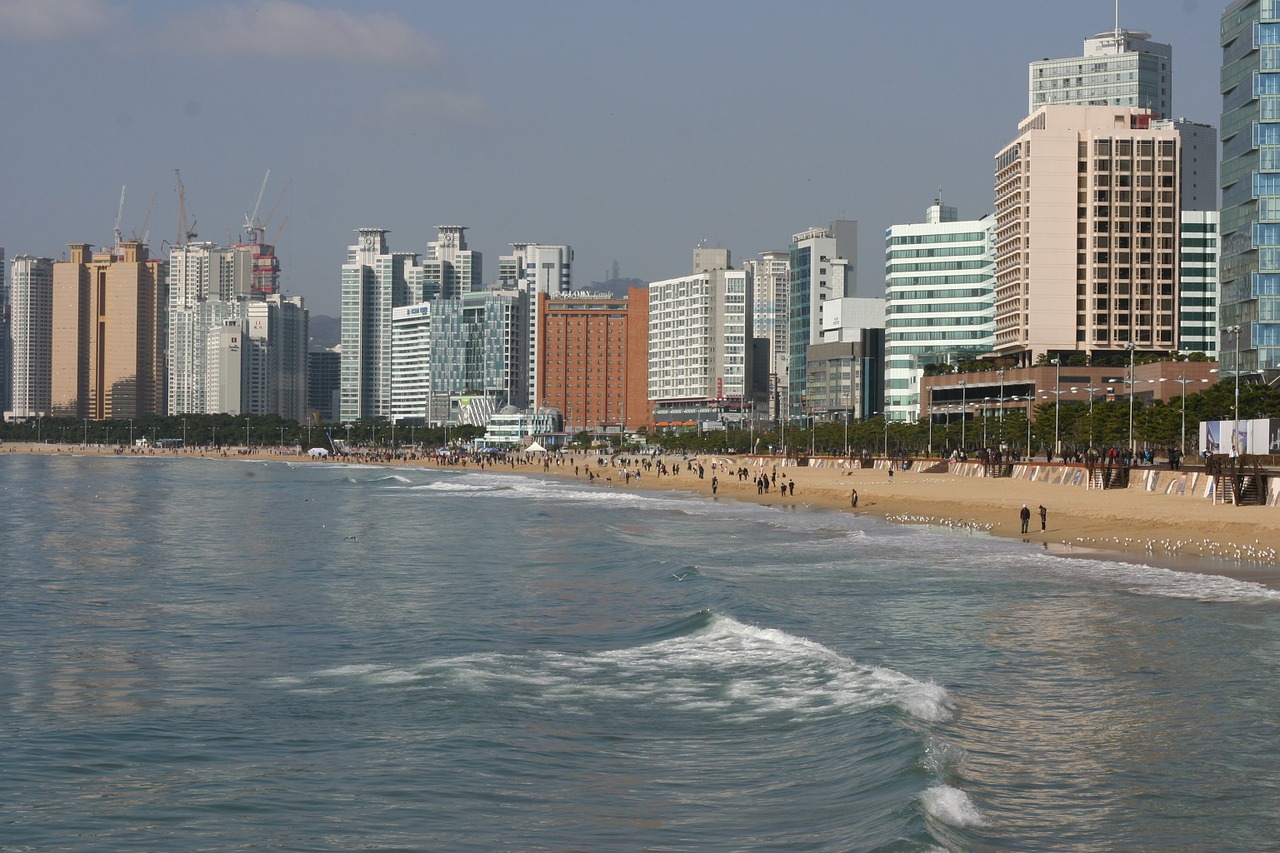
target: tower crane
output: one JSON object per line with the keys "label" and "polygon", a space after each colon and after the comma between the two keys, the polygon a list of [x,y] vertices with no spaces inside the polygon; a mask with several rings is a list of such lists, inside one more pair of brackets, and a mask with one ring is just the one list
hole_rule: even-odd
{"label": "tower crane", "polygon": [[195,230],[195,222],[194,219],[189,230],[186,224],[185,195],[185,188],[182,182],[179,169],[175,168],[175,173],[179,198],[179,225],[178,246],[184,246],[198,235]]}
{"label": "tower crane", "polygon": [[122,185],[122,187],[114,229],[114,246],[118,249],[122,242],[121,222],[125,200],[125,194],[126,186]]}
{"label": "tower crane", "polygon": [[248,242],[252,244],[261,243],[264,236],[265,226],[257,218],[258,213],[270,174],[269,168],[265,175],[252,212],[246,215],[245,226]]}

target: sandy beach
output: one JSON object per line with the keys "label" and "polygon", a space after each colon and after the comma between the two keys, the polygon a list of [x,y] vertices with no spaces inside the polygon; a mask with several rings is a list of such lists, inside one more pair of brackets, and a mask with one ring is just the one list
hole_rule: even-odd
{"label": "sandy beach", "polygon": [[[586,467],[608,473],[591,481],[595,488],[681,491],[719,500],[735,500],[871,514],[899,523],[947,526],[1035,543],[1055,553],[1083,557],[1114,557],[1185,570],[1225,575],[1280,587],[1280,508],[1216,504],[1202,497],[1148,492],[1141,488],[1099,490],[1047,482],[896,470],[891,480],[887,468],[785,466],[781,460],[764,460],[765,472],[777,475],[777,484],[794,482],[794,495],[775,488],[758,495],[754,477],[762,460],[710,456],[669,458],[668,465],[681,467],[680,473],[661,476],[649,469],[627,481],[619,469],[598,468],[598,454],[573,454],[545,464],[539,456],[513,465],[493,464],[485,470],[576,478],[587,484]],[[9,444],[0,451],[113,455],[115,448]],[[245,454],[242,449],[226,448],[226,458],[308,462],[307,457],[264,449]],[[224,458],[221,453],[193,449],[185,451],[151,451],[144,455]],[[364,460],[380,464],[437,467],[436,461],[426,459],[391,462]],[[1032,514],[1028,534],[1021,533],[1020,509],[1025,502]],[[1047,510],[1045,529],[1041,531],[1038,509],[1042,504]],[[734,472],[748,466],[748,480],[740,481]],[[854,489],[858,494],[858,508],[850,506]],[[703,465],[702,479],[689,465]],[[712,496],[713,476],[718,488]]]}

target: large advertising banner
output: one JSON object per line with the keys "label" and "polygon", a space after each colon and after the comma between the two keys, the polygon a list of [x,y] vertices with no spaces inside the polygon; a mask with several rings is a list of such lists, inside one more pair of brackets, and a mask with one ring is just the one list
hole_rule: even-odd
{"label": "large advertising banner", "polygon": [[1200,447],[1210,453],[1234,456],[1246,454],[1280,454],[1280,419],[1261,418],[1235,421],[1230,420],[1206,421],[1200,423]]}

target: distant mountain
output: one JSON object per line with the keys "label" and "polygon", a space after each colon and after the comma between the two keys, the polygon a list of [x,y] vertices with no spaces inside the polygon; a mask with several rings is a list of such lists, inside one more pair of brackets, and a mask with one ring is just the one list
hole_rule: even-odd
{"label": "distant mountain", "polygon": [[338,345],[341,339],[341,318],[318,314],[311,314],[309,318],[310,349],[330,349]]}

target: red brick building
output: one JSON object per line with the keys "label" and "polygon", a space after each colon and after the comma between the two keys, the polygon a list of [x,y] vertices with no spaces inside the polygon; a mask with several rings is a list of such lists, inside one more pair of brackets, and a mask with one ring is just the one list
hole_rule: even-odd
{"label": "red brick building", "polygon": [[648,290],[630,287],[626,298],[584,294],[538,295],[539,338],[536,348],[538,361],[536,398],[540,406],[557,408],[562,412],[565,432],[571,434],[581,431],[600,432],[621,427],[631,431],[652,424],[652,415],[647,396],[648,366]]}

